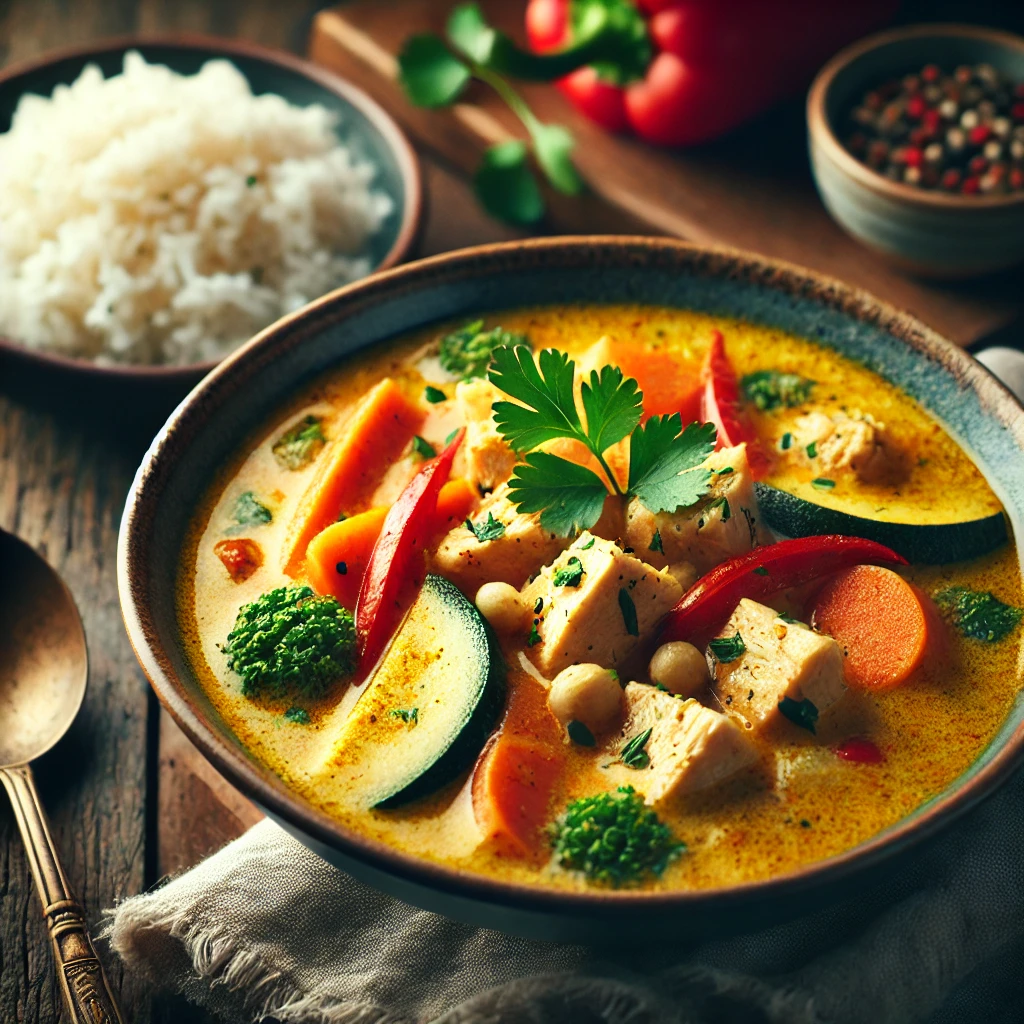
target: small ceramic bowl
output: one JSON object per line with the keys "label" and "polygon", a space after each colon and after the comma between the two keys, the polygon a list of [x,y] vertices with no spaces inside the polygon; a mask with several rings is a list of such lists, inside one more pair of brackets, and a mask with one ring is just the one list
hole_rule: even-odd
{"label": "small ceramic bowl", "polygon": [[952,279],[975,276],[1006,268],[1024,259],[1024,194],[964,196],[923,189],[887,179],[850,154],[835,135],[840,119],[864,92],[888,78],[913,72],[930,62],[949,69],[961,64],[988,63],[1016,82],[1024,81],[1024,38],[994,30],[963,25],[924,25],[893,30],[874,35],[842,51],[820,71],[808,94],[807,113],[811,162],[820,197],[833,217],[850,235],[902,268],[923,276]]}
{"label": "small ceramic bowl", "polygon": [[[0,71],[0,133],[7,131],[20,98],[27,93],[49,96],[57,85],[72,83],[88,63],[99,65],[106,78],[121,71],[125,52],[136,49],[148,62],[163,64],[182,74],[195,74],[210,59],[227,58],[241,71],[256,94],[274,93],[299,106],[318,103],[340,114],[338,132],[345,144],[379,168],[373,185],[391,198],[395,207],[371,241],[368,253],[374,270],[389,268],[405,258],[414,242],[422,214],[422,182],[417,158],[405,135],[389,115],[364,92],[330,72],[291,55],[245,42],[194,35],[123,37],[56,52]],[[188,365],[102,365],[26,347],[0,334],[0,362],[12,364],[17,370],[36,370],[75,379],[86,387],[126,385],[133,389],[177,391],[177,398],[216,365],[216,360]]]}

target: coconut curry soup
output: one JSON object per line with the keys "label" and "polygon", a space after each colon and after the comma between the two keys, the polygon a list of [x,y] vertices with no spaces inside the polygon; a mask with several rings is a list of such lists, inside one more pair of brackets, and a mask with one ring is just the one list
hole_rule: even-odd
{"label": "coconut curry soup", "polygon": [[1001,726],[1020,687],[1020,570],[1000,503],[967,454],[915,401],[864,367],[824,347],[763,327],[670,309],[586,305],[518,311],[420,333],[358,356],[320,379],[254,437],[213,489],[193,528],[180,589],[181,617],[204,689],[246,748],[315,806],[355,831],[417,856],[502,879],[560,888],[703,889],[762,879],[841,852],[903,818],[962,774]]}

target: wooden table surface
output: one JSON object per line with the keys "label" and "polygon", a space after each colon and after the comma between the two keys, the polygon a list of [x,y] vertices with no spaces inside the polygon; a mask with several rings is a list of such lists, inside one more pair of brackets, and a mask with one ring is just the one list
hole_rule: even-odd
{"label": "wooden table surface", "polygon": [[[105,907],[191,865],[257,820],[260,814],[208,767],[158,706],[138,668],[124,632],[118,607],[114,566],[117,531],[125,494],[141,457],[167,409],[133,410],[130,401],[100,402],[110,411],[101,419],[90,396],[63,390],[55,394],[45,380],[14,375],[0,364],[0,527],[13,531],[38,548],[66,578],[84,615],[91,656],[90,685],[85,705],[69,737],[37,765],[40,786],[67,872],[95,925]],[[0,0],[0,64],[22,60],[54,47],[127,32],[181,30],[235,36],[303,53],[318,4],[302,0],[238,0],[222,3],[189,0]],[[64,1021],[38,901],[9,807],[0,806],[0,1023]],[[421,150],[429,199],[419,255],[517,235],[480,213],[465,182],[465,171],[436,148]],[[105,957],[113,984],[120,991],[126,1022],[201,1022],[207,1018],[177,999],[155,996]]]}

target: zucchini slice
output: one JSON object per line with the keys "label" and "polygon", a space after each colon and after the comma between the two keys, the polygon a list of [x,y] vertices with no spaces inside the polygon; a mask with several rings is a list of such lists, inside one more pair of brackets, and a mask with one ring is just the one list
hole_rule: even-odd
{"label": "zucchini slice", "polygon": [[448,580],[428,573],[419,594],[380,665],[352,709],[334,743],[329,769],[334,781],[359,807],[394,808],[429,794],[457,776],[475,760],[496,723],[505,698],[505,666],[498,643],[475,607]]}
{"label": "zucchini slice", "polygon": [[912,563],[939,564],[976,558],[988,553],[1006,542],[1008,535],[1005,517],[1002,511],[981,519],[947,524],[892,523],[860,517],[822,506],[763,483],[755,482],[755,490],[762,519],[772,530],[787,537],[800,537],[825,534],[839,534],[866,538],[888,546]]}

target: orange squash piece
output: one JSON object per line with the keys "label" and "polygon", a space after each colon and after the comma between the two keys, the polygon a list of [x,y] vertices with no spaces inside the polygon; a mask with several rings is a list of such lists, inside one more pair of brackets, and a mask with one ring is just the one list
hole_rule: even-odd
{"label": "orange squash piece", "polygon": [[[379,506],[327,526],[310,541],[306,551],[305,570],[311,584],[319,594],[334,596],[345,608],[354,609],[364,573],[390,507]],[[477,492],[465,477],[446,482],[438,495],[435,534],[443,533],[464,520],[478,499]]]}
{"label": "orange squash piece", "polygon": [[293,520],[285,550],[284,573],[294,576],[299,573],[311,539],[337,520],[340,513],[359,510],[367,502],[391,463],[400,457],[423,421],[423,410],[390,378],[385,378],[366,394],[341,432],[319,456],[319,469],[301,501]]}
{"label": "orange squash piece", "polygon": [[826,581],[813,600],[810,620],[814,628],[833,637],[844,650],[844,673],[849,687],[869,691],[887,690],[903,684],[925,661],[926,657],[939,653],[944,647],[943,626],[930,598],[890,569],[872,565],[859,565],[836,573]]}
{"label": "orange squash piece", "polygon": [[472,784],[474,814],[487,839],[502,853],[519,857],[536,857],[542,848],[542,831],[548,820],[553,793],[563,767],[563,753],[554,746],[502,731],[492,738],[477,765]]}

